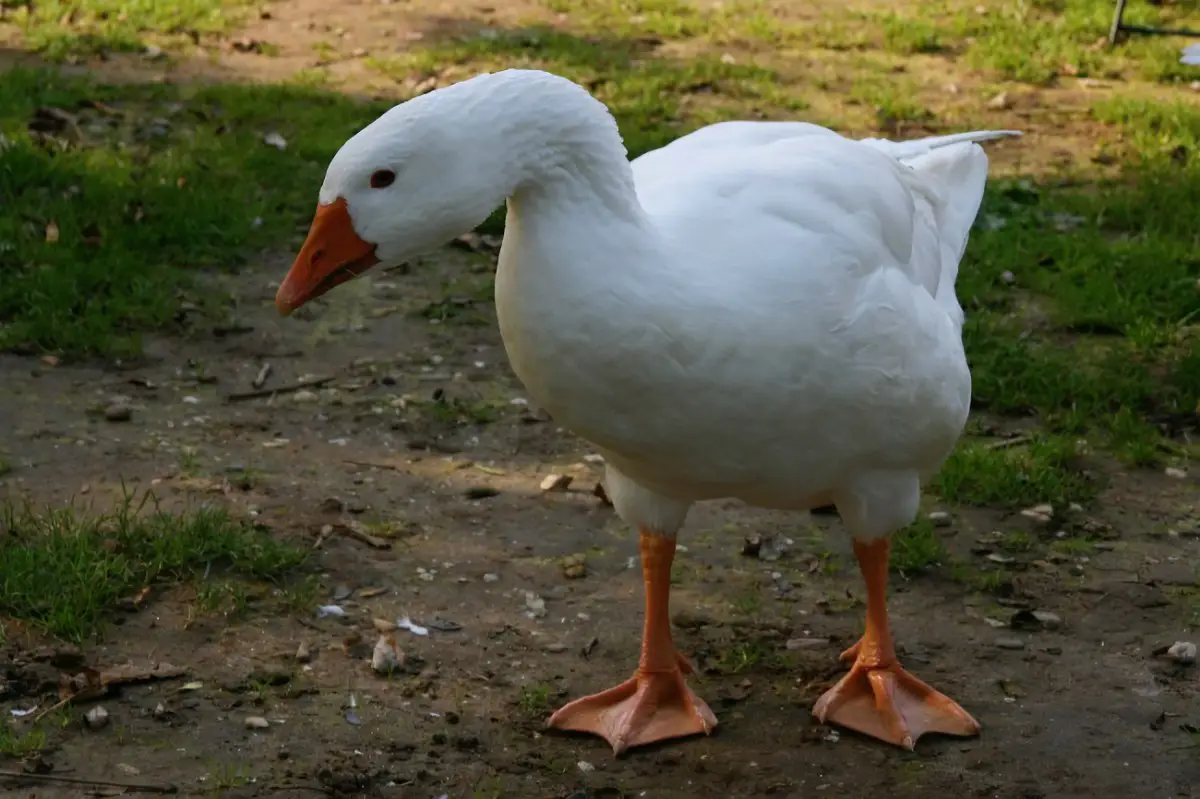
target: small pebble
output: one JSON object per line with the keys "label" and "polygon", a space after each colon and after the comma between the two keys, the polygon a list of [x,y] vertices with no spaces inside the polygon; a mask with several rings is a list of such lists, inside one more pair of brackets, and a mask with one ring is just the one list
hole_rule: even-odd
{"label": "small pebble", "polygon": [[526,591],[525,596],[526,616],[532,619],[543,618],[546,614],[545,599],[532,592]]}
{"label": "small pebble", "polygon": [[260,716],[250,716],[245,718],[244,723],[245,727],[249,729],[265,729],[270,726],[268,720]]}
{"label": "small pebble", "polygon": [[544,492],[559,492],[566,491],[573,480],[573,476],[558,474],[551,474],[542,480],[539,488]]}
{"label": "small pebble", "polygon": [[372,619],[372,624],[379,633],[384,634],[394,631],[398,628],[397,623],[393,621],[376,617]]}
{"label": "small pebble", "polygon": [[372,668],[377,674],[388,675],[399,669],[403,662],[390,636],[380,636],[376,643],[372,654],[371,663]]}
{"label": "small pebble", "polygon": [[299,663],[309,663],[312,659],[312,654],[309,645],[305,642],[301,642],[298,646],[295,655],[295,660]]}
{"label": "small pebble", "polygon": [[562,564],[562,569],[564,577],[568,579],[579,579],[586,576],[586,565],[585,558],[581,555],[574,555],[564,558]]}
{"label": "small pebble", "polygon": [[1183,665],[1190,665],[1195,663],[1197,656],[1197,647],[1195,643],[1184,641],[1176,641],[1167,651],[1168,656]]}
{"label": "small pebble", "polygon": [[131,420],[132,416],[132,407],[125,403],[115,403],[106,407],[104,411],[104,418],[110,422],[126,422]]}
{"label": "small pebble", "polygon": [[830,644],[830,639],[805,637],[806,638],[793,638],[787,640],[785,646],[787,650],[791,651],[824,647]]}
{"label": "small pebble", "polygon": [[928,514],[928,519],[932,522],[935,527],[949,527],[952,522],[951,514],[945,511],[935,511]]}
{"label": "small pebble", "polygon": [[109,713],[102,705],[96,705],[88,710],[85,714],[85,720],[89,728],[96,730],[101,729],[107,725],[109,720]]}
{"label": "small pebble", "polygon": [[546,652],[555,654],[565,652],[567,649],[567,645],[556,642],[545,645],[545,650]]}
{"label": "small pebble", "polygon": [[1023,516],[1040,523],[1047,523],[1052,519],[1054,512],[1053,506],[1049,504],[1043,504],[1024,509],[1019,513]]}
{"label": "small pebble", "polygon": [[1011,616],[1010,624],[1013,629],[1022,630],[1058,630],[1062,624],[1062,618],[1053,612],[1038,610],[1019,610]]}
{"label": "small pebble", "polygon": [[1025,648],[1025,642],[1018,638],[998,638],[995,643],[998,648],[1009,650],[1020,650]]}
{"label": "small pebble", "polygon": [[1042,611],[1033,611],[1033,616],[1045,629],[1052,630],[1058,629],[1062,623],[1061,617],[1054,613],[1047,611]]}

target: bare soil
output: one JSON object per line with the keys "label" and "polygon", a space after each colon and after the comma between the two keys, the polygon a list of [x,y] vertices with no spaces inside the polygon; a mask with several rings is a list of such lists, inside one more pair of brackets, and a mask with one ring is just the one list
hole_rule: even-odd
{"label": "bare soil", "polygon": [[[635,537],[591,491],[602,473],[584,445],[527,404],[507,365],[487,297],[491,254],[450,248],[400,274],[376,275],[285,321],[270,304],[289,257],[271,256],[227,285],[237,300],[236,324],[148,344],[146,358],[120,365],[58,366],[15,356],[0,357],[0,448],[15,460],[3,492],[49,502],[109,502],[125,486],[151,490],[167,505],[221,502],[314,551],[322,586],[311,606],[286,615],[262,611],[270,597],[251,597],[248,613],[232,618],[199,614],[193,588],[172,589],[127,615],[83,655],[93,665],[158,662],[186,669],[185,677],[134,684],[101,701],[112,721],[98,732],[73,722],[30,767],[82,778],[175,785],[188,796],[573,797],[996,797],[1200,797],[1200,709],[1196,668],[1171,664],[1154,650],[1184,638],[1196,596],[1198,482],[1095,463],[1110,486],[1081,522],[1107,540],[1087,558],[1018,553],[993,591],[977,592],[937,575],[896,576],[890,606],[902,657],[911,670],[962,703],[985,727],[978,740],[923,739],[913,755],[813,723],[810,705],[843,672],[836,655],[861,632],[863,590],[851,557],[838,553],[837,519],[761,512],[730,502],[698,506],[682,536],[673,601],[677,644],[701,671],[692,684],[720,717],[715,736],[634,751],[616,760],[599,739],[548,734],[542,724],[554,706],[625,679],[637,661],[641,581]],[[275,5],[262,26],[285,52],[260,62],[311,58],[287,33],[309,24],[377,32],[398,6],[295,2]],[[18,630],[0,656],[5,708],[29,707],[57,682],[62,649]],[[1042,543],[1057,532],[1022,514],[952,508],[952,522],[939,530],[956,556],[982,566],[992,531],[1025,531]],[[406,663],[386,678],[371,672],[372,619],[408,617],[435,628],[426,636],[395,632]],[[232,402],[267,362],[275,389],[313,375],[332,378],[318,388]],[[996,627],[1022,608],[1053,612],[1062,625],[1033,631]],[[777,561],[742,555],[743,540],[754,535],[792,543]],[[134,404],[131,422],[109,422],[91,411],[118,394]],[[75,797],[81,787],[13,786],[16,796]],[[542,493],[538,484],[551,472],[574,476],[570,492]],[[374,548],[347,532],[355,528],[383,538],[388,548]],[[585,576],[568,577],[563,560],[583,556]],[[344,607],[347,617],[316,617],[317,603]],[[240,70],[253,55],[232,53],[216,62]],[[265,716],[269,729],[247,729],[247,716]],[[296,662],[301,643],[313,652],[311,663]],[[346,717],[351,694],[358,722]]]}
{"label": "bare soil", "polygon": [[[419,312],[446,299],[445,281],[490,278],[488,255],[449,250],[298,319],[279,320],[269,303],[285,260],[238,279],[237,328],[151,344],[146,360],[119,368],[50,367],[24,358],[4,358],[2,414],[16,424],[0,441],[20,462],[6,489],[50,501],[105,499],[124,481],[175,505],[218,500],[315,550],[323,587],[313,606],[288,617],[251,611],[241,620],[196,615],[194,592],[180,588],[127,615],[86,658],[95,665],[161,661],[187,669],[186,677],[133,686],[102,702],[114,721],[100,732],[71,728],[45,758],[58,774],[171,782],[193,796],[227,783],[223,796],[304,796],[319,788],[337,796],[464,797],[849,795],[1033,797],[1193,795],[1200,762],[1179,726],[1200,724],[1195,669],[1168,664],[1152,650],[1187,635],[1177,594],[1192,585],[1197,539],[1165,536],[1165,529],[1196,511],[1196,483],[1152,474],[1119,474],[1088,519],[1112,541],[1081,566],[1072,558],[1017,560],[996,594],[972,594],[956,582],[927,575],[896,579],[890,604],[903,658],[913,670],[959,700],[985,724],[977,741],[924,739],[912,756],[813,723],[808,709],[841,672],[836,655],[860,633],[863,592],[851,558],[837,556],[829,522],[717,503],[698,507],[682,537],[673,599],[678,643],[703,672],[695,685],[721,718],[716,736],[613,757],[600,740],[545,734],[541,724],[554,705],[623,680],[635,664],[639,639],[640,580],[634,536],[590,490],[601,473],[583,446],[527,405],[506,365],[487,302],[451,296],[452,319],[434,326]],[[373,619],[405,616],[422,623],[455,622],[461,631],[395,634],[407,659],[402,674],[383,679],[369,669]],[[995,529],[1053,535],[1028,517],[974,510],[957,513],[943,535],[964,559]],[[14,708],[37,697],[39,680],[55,680],[48,650],[17,636],[6,655]],[[309,374],[334,378],[322,388],[248,401],[228,402],[228,393],[246,390],[264,362],[274,366],[267,387],[287,386]],[[1060,629],[1029,632],[993,628],[1023,607],[1051,611],[1063,619]],[[437,393],[464,408],[498,410],[490,424],[460,424],[422,404]],[[777,562],[742,555],[743,538],[756,535],[794,542]],[[117,395],[133,398],[134,420],[115,424],[87,412]],[[571,492],[542,494],[538,484],[550,472],[574,476]],[[387,540],[378,550],[340,531],[354,524]],[[348,617],[316,619],[316,602],[341,604]],[[569,579],[562,560],[584,555],[587,575]],[[546,614],[532,619],[527,591],[544,599]],[[248,715],[266,716],[270,729],[248,730]],[[310,664],[295,662],[301,642],[316,654]],[[351,693],[362,725],[345,720]]]}

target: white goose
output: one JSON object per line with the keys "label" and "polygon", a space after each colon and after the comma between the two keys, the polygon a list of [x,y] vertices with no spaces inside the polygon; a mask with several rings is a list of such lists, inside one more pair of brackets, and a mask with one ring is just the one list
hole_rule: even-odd
{"label": "white goose", "polygon": [[895,655],[886,609],[889,536],[918,514],[920,487],[950,453],[968,418],[971,382],[961,339],[963,315],[953,289],[959,262],[982,197],[989,162],[977,143],[1016,132],[974,132],[903,143],[848,139],[816,125],[786,122],[731,122],[708,126],[629,163],[616,124],[605,106],[568,79],[538,71],[510,70],[466,80],[396,106],[346,142],[328,167],[309,237],[276,295],[283,315],[378,263],[397,264],[474,228],[504,199],[509,209],[495,288],[500,329],[512,366],[534,400],[605,455],[607,488],[619,516],[638,530],[647,598],[642,653],[633,678],[605,692],[568,703],[550,718],[550,726],[599,734],[619,753],[627,747],[713,730],[717,719],[685,682],[691,669],[672,643],[668,613],[669,577],[677,533],[694,501],[733,496],[760,507],[802,510],[833,503],[851,536],[868,592],[865,634],[842,658],[853,662],[848,674],[815,704],[815,716],[910,749],[925,731],[974,736],[980,726],[962,707],[903,670]]}

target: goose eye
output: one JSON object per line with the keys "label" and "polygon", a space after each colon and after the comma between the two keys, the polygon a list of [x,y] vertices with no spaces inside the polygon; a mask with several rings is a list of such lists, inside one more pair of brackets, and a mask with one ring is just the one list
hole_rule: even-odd
{"label": "goose eye", "polygon": [[389,169],[382,169],[374,172],[370,178],[370,186],[375,189],[381,189],[390,186],[394,181],[396,176],[394,171]]}

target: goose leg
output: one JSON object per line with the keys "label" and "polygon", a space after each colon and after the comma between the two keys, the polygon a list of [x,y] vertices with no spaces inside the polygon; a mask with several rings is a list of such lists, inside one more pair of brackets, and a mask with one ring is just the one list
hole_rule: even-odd
{"label": "goose leg", "polygon": [[854,550],[867,587],[867,611],[865,632],[861,640],[842,654],[842,660],[854,660],[850,671],[818,700],[813,711],[818,721],[831,722],[910,750],[924,733],[931,732],[962,736],[977,735],[981,726],[954,701],[935,690],[902,668],[896,656],[889,627],[886,600],[889,543],[886,537],[869,543],[854,541]]}
{"label": "goose leg", "polygon": [[708,706],[692,692],[684,679],[693,669],[676,650],[671,638],[669,612],[670,573],[675,551],[675,540],[644,530],[639,534],[645,591],[646,611],[640,662],[632,678],[609,690],[570,702],[552,715],[547,725],[557,729],[591,733],[604,738],[618,755],[627,748],[702,733],[709,734],[718,722]]}

